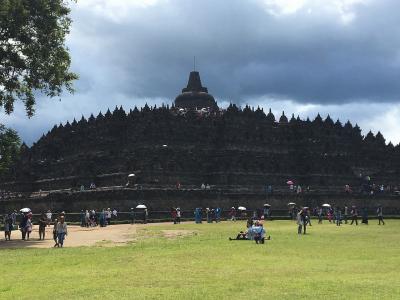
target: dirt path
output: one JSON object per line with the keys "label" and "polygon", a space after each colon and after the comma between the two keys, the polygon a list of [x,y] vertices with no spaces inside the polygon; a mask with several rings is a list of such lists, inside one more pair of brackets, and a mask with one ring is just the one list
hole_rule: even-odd
{"label": "dirt path", "polygon": [[[65,240],[64,245],[66,247],[93,246],[95,245],[112,246],[124,245],[135,238],[135,235],[138,228],[142,228],[148,226],[159,226],[166,223],[153,223],[149,224],[138,224],[132,225],[128,224],[114,225],[103,227],[85,228],[78,226],[68,226],[68,235]],[[35,225],[28,241],[22,241],[20,231],[16,230],[12,231],[11,241],[5,241],[4,235],[1,236],[0,243],[0,249],[5,248],[51,248],[54,244],[52,231],[52,227],[46,227],[46,239],[41,241],[39,240],[38,227]]]}

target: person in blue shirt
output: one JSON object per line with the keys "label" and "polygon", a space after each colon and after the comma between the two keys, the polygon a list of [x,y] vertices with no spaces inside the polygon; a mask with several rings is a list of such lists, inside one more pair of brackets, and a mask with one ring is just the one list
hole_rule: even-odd
{"label": "person in blue shirt", "polygon": [[195,223],[200,224],[198,223],[202,223],[202,219],[201,208],[196,208],[194,213],[195,215]]}
{"label": "person in blue shirt", "polygon": [[220,223],[221,215],[221,208],[217,207],[215,210],[215,215],[217,224],[219,221]]}

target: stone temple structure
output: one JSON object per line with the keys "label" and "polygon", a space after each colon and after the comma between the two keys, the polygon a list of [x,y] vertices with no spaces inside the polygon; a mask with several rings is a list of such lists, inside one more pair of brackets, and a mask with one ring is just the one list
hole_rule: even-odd
{"label": "stone temple structure", "polygon": [[[329,115],[324,119],[318,114],[314,120],[303,120],[293,115],[289,119],[283,111],[281,116],[275,117],[273,112],[247,106],[240,108],[233,104],[225,109],[219,109],[215,100],[202,85],[199,72],[191,72],[187,86],[176,98],[173,106],[133,108],[126,112],[122,107],[78,120],[57,125],[30,147],[23,145],[20,160],[8,175],[0,180],[0,190],[7,191],[15,196],[13,201],[0,200],[0,210],[27,206],[77,211],[89,207],[118,207],[122,210],[132,207],[133,203],[145,202],[154,210],[160,210],[179,205],[185,210],[198,206],[219,206],[227,208],[233,205],[243,205],[250,208],[259,207],[267,201],[275,207],[285,209],[287,202],[292,201],[310,206],[328,202],[342,205],[346,202],[361,205],[377,203],[398,211],[400,199],[397,194],[400,184],[400,147],[385,143],[384,137],[380,133],[363,136],[359,126],[332,120]],[[292,192],[285,183],[289,180],[302,187],[302,192],[298,194]],[[127,178],[130,173],[135,173],[135,181],[127,186]],[[210,185],[210,190],[200,190],[202,183]],[[343,191],[346,184],[351,188],[351,193]],[[97,189],[88,190],[92,183]],[[181,187],[176,189],[178,181]]]}
{"label": "stone temple structure", "polygon": [[208,89],[202,85],[199,73],[195,71],[192,71],[189,76],[187,87],[182,89],[182,93],[176,97],[175,102],[175,106],[179,108],[188,109],[203,109],[208,108],[212,110],[218,110],[217,104],[213,96],[208,93]]}

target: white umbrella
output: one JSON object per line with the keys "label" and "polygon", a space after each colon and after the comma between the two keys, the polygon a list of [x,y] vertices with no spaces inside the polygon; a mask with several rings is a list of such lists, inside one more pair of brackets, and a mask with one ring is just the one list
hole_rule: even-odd
{"label": "white umbrella", "polygon": [[129,174],[128,177],[135,177],[135,174],[131,173],[133,174]]}
{"label": "white umbrella", "polygon": [[23,208],[19,211],[23,213],[27,213],[31,212],[31,209],[30,208]]}
{"label": "white umbrella", "polygon": [[145,205],[141,204],[139,205],[137,205],[136,208],[139,209],[146,209],[147,207]]}
{"label": "white umbrella", "polygon": [[246,210],[246,208],[242,206],[240,206],[239,205],[238,210]]}
{"label": "white umbrella", "polygon": [[271,207],[271,205],[269,204],[264,204],[264,207]]}
{"label": "white umbrella", "polygon": [[331,205],[329,204],[323,204],[322,207],[331,207]]}
{"label": "white umbrella", "polygon": [[295,203],[292,202],[288,203],[288,206],[295,206],[297,204]]}

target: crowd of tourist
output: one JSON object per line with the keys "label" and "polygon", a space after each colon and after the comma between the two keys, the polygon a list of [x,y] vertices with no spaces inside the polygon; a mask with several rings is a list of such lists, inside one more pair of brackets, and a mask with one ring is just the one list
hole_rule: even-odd
{"label": "crowd of tourist", "polygon": [[81,211],[80,217],[80,221],[81,227],[95,227],[99,225],[101,226],[99,227],[104,227],[111,224],[111,219],[116,219],[118,215],[118,211],[115,208],[112,210],[109,208],[106,209],[104,208],[99,212],[97,213],[95,209],[89,210]]}
{"label": "crowd of tourist", "polygon": [[[222,209],[218,207],[216,208],[211,208],[207,207],[204,212],[207,223],[211,223],[215,222],[217,223],[221,221],[221,217]],[[195,223],[198,223],[196,224],[202,223],[203,219],[203,209],[199,207],[197,209],[196,207],[194,211]]]}
{"label": "crowd of tourist", "polygon": [[[329,223],[339,226],[343,224],[358,225],[360,212],[356,206],[349,207],[345,205],[343,208],[336,206],[332,206],[328,204],[312,209],[305,207],[298,208],[294,203],[290,203],[289,213],[291,218],[296,221],[297,229],[298,234],[307,234],[307,226],[312,226],[311,221],[311,215],[316,216],[320,225],[325,218]],[[254,210],[251,218],[247,218],[247,230],[239,232],[235,238],[230,238],[230,240],[254,240],[258,243],[264,243],[264,241],[270,239],[265,237],[266,233],[263,222],[271,218],[271,205],[265,204],[263,208]],[[28,241],[31,237],[33,226],[33,215],[31,210],[24,209],[19,212],[15,211],[4,215],[3,220],[5,236],[6,241],[11,240],[11,233],[17,229],[21,232],[21,239]],[[54,247],[63,247],[65,238],[68,233],[65,212],[59,213],[56,219],[53,220],[53,213],[49,210],[42,213],[36,223],[38,224],[39,240],[44,240],[46,237],[46,227],[53,225],[53,231]],[[115,209],[106,208],[97,213],[94,209],[91,210],[81,211],[80,220],[81,227],[109,226],[117,218],[119,212]],[[208,223],[221,222],[222,209],[220,207],[203,209],[199,207],[194,210],[194,217],[195,223],[201,224],[204,218]],[[228,220],[236,221],[239,216],[242,219],[248,216],[245,207],[232,208],[227,212]],[[147,223],[148,211],[144,205],[140,205],[136,208],[143,208],[140,212],[136,212],[132,207],[131,212],[132,224],[139,213],[143,216],[143,223]],[[182,213],[180,207],[171,207],[171,217],[175,225],[181,223]],[[376,214],[378,221],[378,225],[385,225],[383,214],[383,208],[379,205],[376,209]],[[364,207],[361,211],[361,223],[368,224],[368,210]]]}
{"label": "crowd of tourist", "polygon": [[[308,207],[304,207],[299,209],[293,205],[289,210],[289,214],[291,219],[295,219],[298,226],[298,234],[306,234],[306,229],[307,225],[311,226],[311,213],[318,218],[318,223],[322,224],[325,216],[329,223],[334,224],[337,226],[341,226],[343,223],[353,225],[353,224],[358,225],[359,213],[358,208],[354,205],[350,207],[346,206],[342,208],[338,206],[334,207],[334,208],[327,204],[325,204],[325,207],[316,207],[311,211]],[[378,225],[385,225],[383,217],[383,210],[382,206],[378,206],[376,210],[376,214],[378,221]],[[365,206],[362,210],[361,219],[361,223],[368,225],[368,210]]]}

